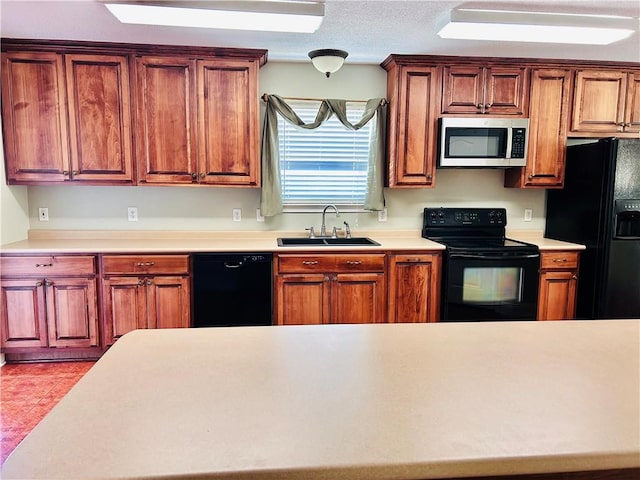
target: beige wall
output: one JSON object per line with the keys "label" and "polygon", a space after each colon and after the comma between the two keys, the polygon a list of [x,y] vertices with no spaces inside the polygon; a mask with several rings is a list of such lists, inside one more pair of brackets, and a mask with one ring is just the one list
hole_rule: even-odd
{"label": "beige wall", "polygon": [[29,225],[29,214],[27,192],[27,187],[6,186],[6,182],[4,164],[4,151],[1,147],[1,137],[0,140],[0,163],[3,165],[0,168],[0,244],[8,243],[26,238]]}
{"label": "beige wall", "polygon": [[[259,190],[205,187],[87,187],[74,185],[70,186],[41,186],[28,188],[28,221],[31,229],[136,229],[155,230],[159,229],[180,230],[300,230],[320,223],[318,214],[286,214],[256,222],[256,210],[259,205]],[[542,230],[544,226],[544,191],[502,188],[503,170],[482,170],[438,170],[436,178],[437,187],[432,189],[386,190],[388,221],[380,224],[375,213],[346,213],[341,215],[340,224],[345,220],[351,223],[352,228],[369,229],[421,229],[421,210],[427,206],[455,206],[464,205],[502,207],[508,208],[509,228]],[[271,93],[296,97],[363,99],[386,95],[386,72],[377,65],[346,65],[328,79],[314,69],[310,63],[284,63],[270,62],[262,68],[260,74],[260,93]],[[26,202],[23,188],[9,187],[2,185],[2,243],[24,236]],[[127,206],[137,206],[139,215],[139,222],[128,222],[126,216]],[[48,207],[50,222],[40,222],[37,215],[38,207]],[[242,208],[242,222],[232,222],[231,215],[232,208]],[[533,208],[534,222],[522,222],[524,208]],[[5,237],[4,230],[14,223],[21,226],[9,228],[15,233]],[[5,207],[5,197],[13,198]]]}

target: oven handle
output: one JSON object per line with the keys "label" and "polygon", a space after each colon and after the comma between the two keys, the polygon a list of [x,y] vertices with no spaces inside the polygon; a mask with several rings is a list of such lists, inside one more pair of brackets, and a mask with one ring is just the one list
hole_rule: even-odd
{"label": "oven handle", "polygon": [[449,259],[456,258],[460,258],[490,260],[494,260],[515,259],[517,260],[522,259],[526,259],[539,258],[539,254],[518,254],[512,256],[508,254],[502,255],[496,255],[474,254],[457,254],[449,254]]}

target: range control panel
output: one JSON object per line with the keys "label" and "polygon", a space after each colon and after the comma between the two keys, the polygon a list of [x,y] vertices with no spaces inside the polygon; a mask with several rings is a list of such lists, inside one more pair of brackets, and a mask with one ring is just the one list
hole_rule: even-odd
{"label": "range control panel", "polygon": [[502,208],[424,208],[424,227],[438,227],[442,226],[447,227],[483,227],[492,226],[503,227],[507,225],[506,213],[506,209]]}

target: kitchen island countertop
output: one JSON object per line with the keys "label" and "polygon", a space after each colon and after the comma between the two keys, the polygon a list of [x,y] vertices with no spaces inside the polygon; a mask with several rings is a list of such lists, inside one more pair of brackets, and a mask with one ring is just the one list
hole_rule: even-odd
{"label": "kitchen island countertop", "polygon": [[13,452],[2,469],[2,479],[68,479],[72,478],[155,479],[166,478],[319,479],[436,478],[640,468],[640,320],[599,321],[442,323],[138,330],[123,336]]}

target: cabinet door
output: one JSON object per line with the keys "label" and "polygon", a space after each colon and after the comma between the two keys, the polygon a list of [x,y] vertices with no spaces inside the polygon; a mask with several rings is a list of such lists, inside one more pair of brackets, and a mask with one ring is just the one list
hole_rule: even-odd
{"label": "cabinet door", "polygon": [[406,322],[411,323],[434,322],[438,321],[439,315],[440,255],[406,255],[391,255],[389,259],[389,296],[388,321],[394,323]]}
{"label": "cabinet door", "polygon": [[8,183],[34,182],[59,182],[68,179],[69,159],[66,100],[62,56],[54,53],[28,53],[12,52],[2,54],[2,102],[6,164],[6,174]]}
{"label": "cabinet door", "polygon": [[636,134],[640,132],[640,72],[635,72],[628,75],[628,85],[625,108],[625,127],[624,131],[628,133],[634,133]]}
{"label": "cabinet door", "polygon": [[324,274],[290,274],[286,275],[277,275],[275,285],[275,313],[277,325],[288,325],[319,324],[328,323],[330,314],[330,284],[329,277]]}
{"label": "cabinet door", "polygon": [[199,141],[198,145],[199,161],[199,179],[200,183],[230,185],[259,186],[258,101],[258,62],[231,60],[198,61],[198,99]]}
{"label": "cabinet door", "polygon": [[330,323],[347,323],[351,324],[374,323],[381,323],[386,321],[386,291],[383,273],[359,273],[357,274],[338,274],[333,276],[331,283],[331,316]]}
{"label": "cabinet door", "polygon": [[44,280],[28,279],[26,280],[4,280],[0,281],[1,296],[0,301],[0,321],[1,343],[2,348],[23,347],[44,347],[48,346],[45,300]]}
{"label": "cabinet door", "polygon": [[45,280],[47,316],[49,339],[49,347],[90,347],[99,345],[98,336],[96,282],[95,278],[58,278]]}
{"label": "cabinet door", "polygon": [[181,328],[190,326],[190,294],[189,281],[188,277],[174,276],[155,276],[146,279],[147,304],[147,328]]}
{"label": "cabinet door", "polygon": [[65,56],[69,110],[69,127],[71,154],[71,179],[81,181],[102,181],[122,183],[133,183],[133,175],[129,75],[127,58],[123,56],[109,56],[70,54]]}
{"label": "cabinet door", "polygon": [[627,91],[627,73],[616,71],[590,70],[581,70],[576,73],[571,132],[582,133],[618,133],[623,131],[624,117],[625,96]]}
{"label": "cabinet door", "polygon": [[195,75],[195,61],[184,58],[154,57],[139,57],[137,61],[137,108],[138,116],[136,125],[138,177],[139,183],[192,183],[197,178]]}
{"label": "cabinet door", "polygon": [[390,92],[390,98],[397,98],[397,105],[392,106],[390,118],[390,130],[388,151],[389,159],[389,178],[388,182],[390,187],[418,187],[433,186],[437,149],[437,112],[440,96],[440,70],[436,67],[412,67],[399,67],[399,79],[390,79],[388,88],[397,92]]}
{"label": "cabinet door", "polygon": [[570,89],[571,80],[569,71],[560,69],[535,69],[532,74],[532,79],[530,101],[530,119],[527,163],[526,167],[506,169],[505,178],[505,186],[512,187],[562,187],[564,180],[564,173]]}
{"label": "cabinet door", "polygon": [[484,105],[485,113],[496,115],[513,115],[526,116],[528,112],[528,90],[529,86],[528,77],[528,69],[515,67],[491,67],[486,69],[485,73],[484,96]]}
{"label": "cabinet door", "polygon": [[554,320],[573,319],[575,316],[577,285],[577,276],[575,271],[548,271],[541,274],[538,313],[538,320]]}
{"label": "cabinet door", "polygon": [[104,302],[103,317],[103,346],[111,345],[124,334],[136,329],[147,328],[147,312],[145,279],[136,277],[126,277],[108,277],[103,280],[103,296]]}
{"label": "cabinet door", "polygon": [[444,67],[443,78],[442,108],[441,113],[449,114],[462,113],[482,113],[484,105],[483,89],[484,83],[484,72],[482,67],[474,66],[452,66],[448,67]]}

